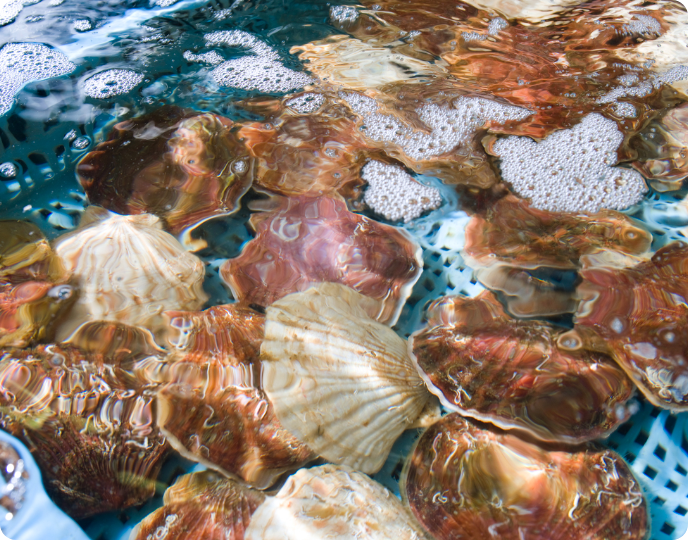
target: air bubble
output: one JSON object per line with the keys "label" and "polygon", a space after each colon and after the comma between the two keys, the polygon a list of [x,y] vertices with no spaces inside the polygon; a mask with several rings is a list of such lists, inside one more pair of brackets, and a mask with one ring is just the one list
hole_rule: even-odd
{"label": "air bubble", "polygon": [[8,178],[8,179],[16,177],[18,173],[18,169],[16,165],[10,162],[6,162],[1,164],[0,165],[0,175],[4,178]]}
{"label": "air bubble", "polygon": [[71,143],[71,147],[76,150],[81,150],[86,149],[90,144],[90,139],[84,136],[82,136],[77,138]]}

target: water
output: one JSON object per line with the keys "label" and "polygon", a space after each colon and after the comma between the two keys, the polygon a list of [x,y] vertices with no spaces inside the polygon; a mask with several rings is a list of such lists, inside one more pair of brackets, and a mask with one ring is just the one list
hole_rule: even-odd
{"label": "water", "polygon": [[[512,316],[545,321],[559,332],[576,329],[582,268],[629,265],[685,236],[688,121],[687,13],[671,2],[618,1],[527,3],[480,0],[468,4],[429,0],[368,2],[348,5],[322,1],[247,0],[90,2],[45,0],[0,3],[0,48],[0,73],[0,219],[25,220],[39,228],[21,230],[34,242],[41,233],[48,239],[23,259],[33,280],[42,284],[30,318],[41,330],[0,343],[25,348],[71,338],[71,343],[37,351],[45,366],[11,352],[34,371],[4,366],[2,383],[36,389],[60,371],[51,362],[79,354],[93,364],[126,361],[124,368],[89,379],[84,368],[71,368],[69,407],[94,407],[92,417],[76,431],[102,433],[93,453],[124,425],[129,438],[127,475],[148,477],[129,504],[113,496],[115,511],[88,512],[110,496],[99,492],[97,501],[76,503],[56,487],[48,490],[92,539],[121,539],[161,504],[163,491],[185,472],[236,467],[232,474],[252,475],[250,453],[222,457],[230,443],[203,442],[206,431],[191,425],[165,425],[174,449],[165,448],[155,422],[161,406],[156,385],[169,381],[172,360],[182,362],[169,402],[236,407],[218,419],[228,432],[253,429],[254,417],[276,431],[256,436],[269,446],[287,436],[273,423],[265,392],[235,394],[263,383],[258,360],[249,360],[262,343],[242,316],[209,327],[194,346],[192,315],[162,316],[162,311],[191,312],[245,298],[261,325],[266,305],[312,281],[339,281],[384,302],[379,315],[404,339],[424,325],[428,304],[449,293],[475,297],[490,287]],[[688,493],[685,413],[660,410],[639,393],[627,410],[635,414],[600,444],[619,452],[629,463],[645,493],[652,516],[651,539],[678,539],[688,530]],[[374,479],[398,495],[403,465],[421,431],[413,429],[389,440],[389,456]],[[192,369],[188,355],[195,346],[224,351],[223,335],[232,323],[233,355],[246,354],[240,369],[221,364]],[[69,242],[62,236],[76,230],[90,201],[119,214],[156,214],[135,222],[88,213],[102,227]],[[46,407],[42,405],[2,422],[15,435],[28,423],[43,430]],[[499,224],[481,260],[475,231],[476,215]],[[603,218],[547,222],[547,212],[594,212],[620,210]],[[46,261],[47,241],[73,264],[69,280]],[[532,201],[532,214],[497,204],[509,192]],[[74,328],[100,318],[141,327],[93,326],[75,337]],[[291,469],[308,462],[297,440],[284,462]],[[122,237],[124,258],[117,263],[107,242]],[[35,449],[39,464],[72,462]],[[515,250],[495,267],[489,261],[504,245]],[[664,295],[659,287],[643,305],[649,314]],[[95,253],[87,262],[70,255],[85,244]],[[339,202],[314,205],[299,198],[305,194]],[[682,321],[670,334],[660,325],[656,335],[681,335]],[[72,489],[90,489],[87,473]],[[69,443],[60,429],[59,448]],[[377,271],[372,279],[361,268]]]}

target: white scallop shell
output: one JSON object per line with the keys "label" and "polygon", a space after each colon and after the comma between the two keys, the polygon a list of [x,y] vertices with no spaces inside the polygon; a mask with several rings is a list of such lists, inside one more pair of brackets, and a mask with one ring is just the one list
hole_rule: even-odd
{"label": "white scallop shell", "polygon": [[84,215],[79,229],[58,239],[54,249],[69,274],[71,282],[77,286],[79,295],[68,317],[60,326],[57,337],[61,340],[68,338],[83,323],[99,320],[115,321],[146,328],[157,334],[164,331],[167,323],[161,313],[168,310],[198,310],[207,299],[202,287],[204,268],[201,260],[186,251],[174,237],[163,230],[158,218],[149,214],[127,216],[119,215],[97,207],[90,207]]}
{"label": "white scallop shell", "polygon": [[275,497],[270,497],[256,510],[246,531],[245,540],[296,540],[317,539],[340,540],[362,539],[371,540],[418,540],[427,538],[415,520],[389,491],[366,476],[347,467],[325,465],[309,469],[302,469],[290,477]]}
{"label": "white scallop shell", "polygon": [[265,338],[261,347],[263,387],[281,424],[309,448],[330,462],[347,465],[367,473],[374,473],[380,469],[396,439],[415,422],[429,398],[429,394],[413,365],[406,348],[406,341],[389,328],[369,317],[370,299],[341,284],[321,283],[305,291],[288,295],[267,308]]}

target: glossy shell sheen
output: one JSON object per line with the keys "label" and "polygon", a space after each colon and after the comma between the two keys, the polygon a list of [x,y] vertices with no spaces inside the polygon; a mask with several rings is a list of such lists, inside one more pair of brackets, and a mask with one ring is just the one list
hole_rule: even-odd
{"label": "glossy shell sheen", "polygon": [[[688,403],[688,243],[673,243],[657,251],[650,260],[627,269],[593,268],[582,271],[583,283],[577,288],[581,302],[574,321],[574,328],[584,346],[607,350],[652,403],[660,407],[676,410],[687,410]],[[574,334],[570,339],[577,340]]]}
{"label": "glossy shell sheen", "polygon": [[[632,414],[625,405],[634,393],[633,384],[611,358],[601,353],[563,351],[557,347],[557,339],[563,332],[545,323],[512,319],[503,312],[491,293],[484,293],[479,298],[449,297],[437,301],[429,307],[430,326],[413,334],[409,341],[409,347],[420,372],[430,389],[449,409],[504,428],[526,431],[542,441],[576,443],[606,436]],[[436,324],[438,319],[453,320],[457,322]]]}
{"label": "glossy shell sheen", "polygon": [[52,251],[48,242],[38,227],[32,223],[12,220],[4,221],[0,222],[0,229],[3,233],[0,237],[0,280],[7,280],[15,283],[23,281],[43,281],[48,280],[57,281],[62,273],[58,263],[53,256]]}
{"label": "glossy shell sheen", "polygon": [[505,540],[582,540],[615,538],[646,540],[649,532],[649,514],[639,484],[622,458],[610,450],[581,449],[574,451],[547,449],[527,442],[507,433],[482,428],[454,413],[432,426],[421,436],[407,463],[402,481],[402,496],[415,516],[436,540],[463,540],[498,538]]}
{"label": "glossy shell sheen", "polygon": [[231,120],[212,114],[199,115],[173,107],[163,107],[148,115],[116,124],[108,138],[83,158],[77,167],[77,174],[88,195],[90,202],[121,214],[154,214],[161,218],[173,234],[180,234],[214,216],[230,214],[238,209],[239,200],[251,185],[253,174],[253,160],[237,136]]}
{"label": "glossy shell sheen", "polygon": [[58,339],[64,339],[73,333],[81,324],[96,320],[109,320],[147,328],[157,336],[165,331],[166,324],[162,313],[167,310],[200,308],[207,298],[202,287],[204,269],[202,261],[186,251],[172,235],[163,231],[159,219],[152,215],[121,216],[96,207],[90,207],[84,215],[80,228],[59,238],[55,245],[55,251],[70,276],[70,282],[79,288],[79,296],[68,317],[61,325],[57,334]]}
{"label": "glossy shell sheen", "polygon": [[128,540],[244,540],[246,530],[254,513],[264,500],[264,494],[222,477],[216,473],[208,471],[181,476],[164,494],[164,506],[151,514],[135,527]]}
{"label": "glossy shell sheen", "polygon": [[377,319],[390,325],[395,323],[413,286],[420,276],[423,266],[421,249],[404,230],[379,223],[349,211],[343,201],[327,198],[294,197],[282,200],[278,209],[264,214],[253,214],[257,236],[245,246],[240,256],[225,263],[221,268],[221,275],[239,301],[266,306],[290,293],[301,291],[318,282],[334,282],[350,286],[360,293],[381,301],[383,306]]}
{"label": "glossy shell sheen", "polygon": [[186,458],[203,464],[225,475],[238,477],[260,489],[269,488],[283,472],[293,469],[316,457],[311,451],[281,426],[262,388],[259,352],[263,336],[264,316],[247,307],[230,305],[214,307],[202,312],[167,312],[171,325],[178,333],[172,337],[174,349],[166,361],[166,375],[161,376],[165,383],[158,394],[158,425],[172,446]]}
{"label": "glossy shell sheen", "polygon": [[302,469],[290,477],[274,498],[269,496],[253,515],[244,540],[300,540],[309,539],[348,540],[356,538],[374,540],[423,540],[427,538],[421,527],[392,493],[366,476],[347,467],[325,465],[308,469]]}
{"label": "glossy shell sheen", "polygon": [[265,339],[261,347],[262,374],[265,391],[281,424],[299,440],[328,461],[349,466],[367,473],[379,471],[398,436],[414,423],[427,402],[429,396],[408,355],[406,342],[388,327],[372,319],[369,315],[371,300],[342,285],[325,283],[302,292],[289,295],[267,308]]}
{"label": "glossy shell sheen", "polygon": [[84,517],[100,512],[137,505],[154,495],[156,477],[167,450],[167,445],[155,426],[154,396],[146,391],[143,385],[136,389],[130,382],[126,383],[113,358],[85,351],[70,345],[50,345],[16,352],[6,352],[0,361],[0,402],[4,411],[0,420],[2,427],[24,441],[32,452],[43,473],[47,490],[58,505],[73,517]]}

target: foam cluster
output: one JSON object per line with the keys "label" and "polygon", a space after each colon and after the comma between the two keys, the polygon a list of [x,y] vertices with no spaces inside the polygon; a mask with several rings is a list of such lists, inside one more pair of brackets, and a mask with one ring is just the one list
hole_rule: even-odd
{"label": "foam cluster", "polygon": [[643,177],[634,170],[612,167],[617,161],[616,151],[624,138],[615,122],[595,113],[591,113],[572,129],[557,131],[538,143],[527,137],[512,136],[500,139],[493,147],[495,154],[501,157],[502,176],[519,196],[530,199],[533,207],[549,211],[582,212],[595,213],[602,209],[624,209],[640,201],[647,190]]}
{"label": "foam cluster", "polygon": [[216,67],[211,74],[218,85],[270,93],[286,92],[301,88],[313,82],[312,78],[305,73],[294,71],[282,65],[278,54],[273,48],[249,33],[237,30],[214,32],[205,36],[207,45],[220,45],[244,48],[251,52],[251,55],[226,61]]}
{"label": "foam cluster", "polygon": [[498,34],[502,30],[508,27],[508,22],[504,19],[500,17],[495,18],[491,19],[488,25],[488,34],[493,36]]}
{"label": "foam cluster", "polygon": [[27,83],[67,74],[72,72],[76,66],[62,53],[45,45],[38,43],[8,43],[0,49],[0,115],[7,113],[13,106],[15,96],[21,89]]}
{"label": "foam cluster", "polygon": [[90,97],[100,99],[104,99],[127,93],[143,81],[144,75],[135,71],[126,69],[111,69],[99,73],[87,79],[84,88],[85,93]]}
{"label": "foam cluster", "polygon": [[319,109],[325,101],[325,97],[321,94],[313,93],[305,93],[295,98],[291,99],[286,102],[286,106],[297,112],[303,114],[312,113]]}
{"label": "foam cluster", "polygon": [[421,121],[432,130],[431,133],[416,130],[404,124],[394,116],[378,112],[378,104],[374,99],[355,93],[340,93],[340,97],[347,102],[354,112],[362,117],[364,125],[361,129],[366,136],[376,141],[389,142],[398,145],[413,160],[425,160],[449,152],[470,141],[475,132],[489,122],[500,124],[513,120],[522,121],[533,113],[526,109],[480,98],[459,97],[453,104],[453,108],[430,104],[425,105],[416,111]]}
{"label": "foam cluster", "polygon": [[92,29],[92,24],[89,20],[85,19],[81,19],[74,22],[74,29],[79,32],[83,32],[88,31]]}
{"label": "foam cluster", "polygon": [[615,111],[619,116],[632,117],[636,117],[636,110],[631,104],[625,103],[618,103],[617,100],[623,97],[645,97],[655,90],[659,90],[664,84],[671,84],[678,81],[688,79],[688,66],[679,65],[661,74],[654,74],[647,80],[641,81],[636,73],[628,73],[617,78],[621,86],[614,88],[596,100],[597,104],[604,104],[615,103]]}
{"label": "foam cluster", "polygon": [[634,15],[634,20],[622,26],[620,30],[617,30],[617,33],[625,36],[661,34],[661,26],[657,20],[652,17],[644,15]]}
{"label": "foam cluster", "polygon": [[624,118],[634,118],[637,116],[637,112],[636,108],[633,104],[626,102],[617,102],[615,105],[614,111],[617,116]]}
{"label": "foam cluster", "polygon": [[31,5],[38,3],[41,0],[0,0],[0,26],[3,26],[13,22],[22,10],[24,6]]}
{"label": "foam cluster", "polygon": [[359,16],[358,12],[354,7],[350,6],[332,6],[330,9],[330,17],[332,21],[340,24],[347,23],[355,22]]}
{"label": "foam cluster", "polygon": [[224,62],[224,58],[220,54],[215,51],[211,51],[206,53],[199,54],[195,54],[188,50],[183,53],[183,58],[189,62],[202,63],[207,63],[213,65],[218,65]]}
{"label": "foam cluster", "polygon": [[439,190],[422,184],[415,180],[399,166],[390,165],[377,161],[371,160],[362,168],[361,177],[368,182],[369,186],[364,195],[364,201],[372,210],[390,220],[407,222],[418,217],[426,211],[439,207],[442,202]]}
{"label": "foam cluster", "polygon": [[155,0],[154,4],[159,7],[165,8],[173,5],[179,0]]}

